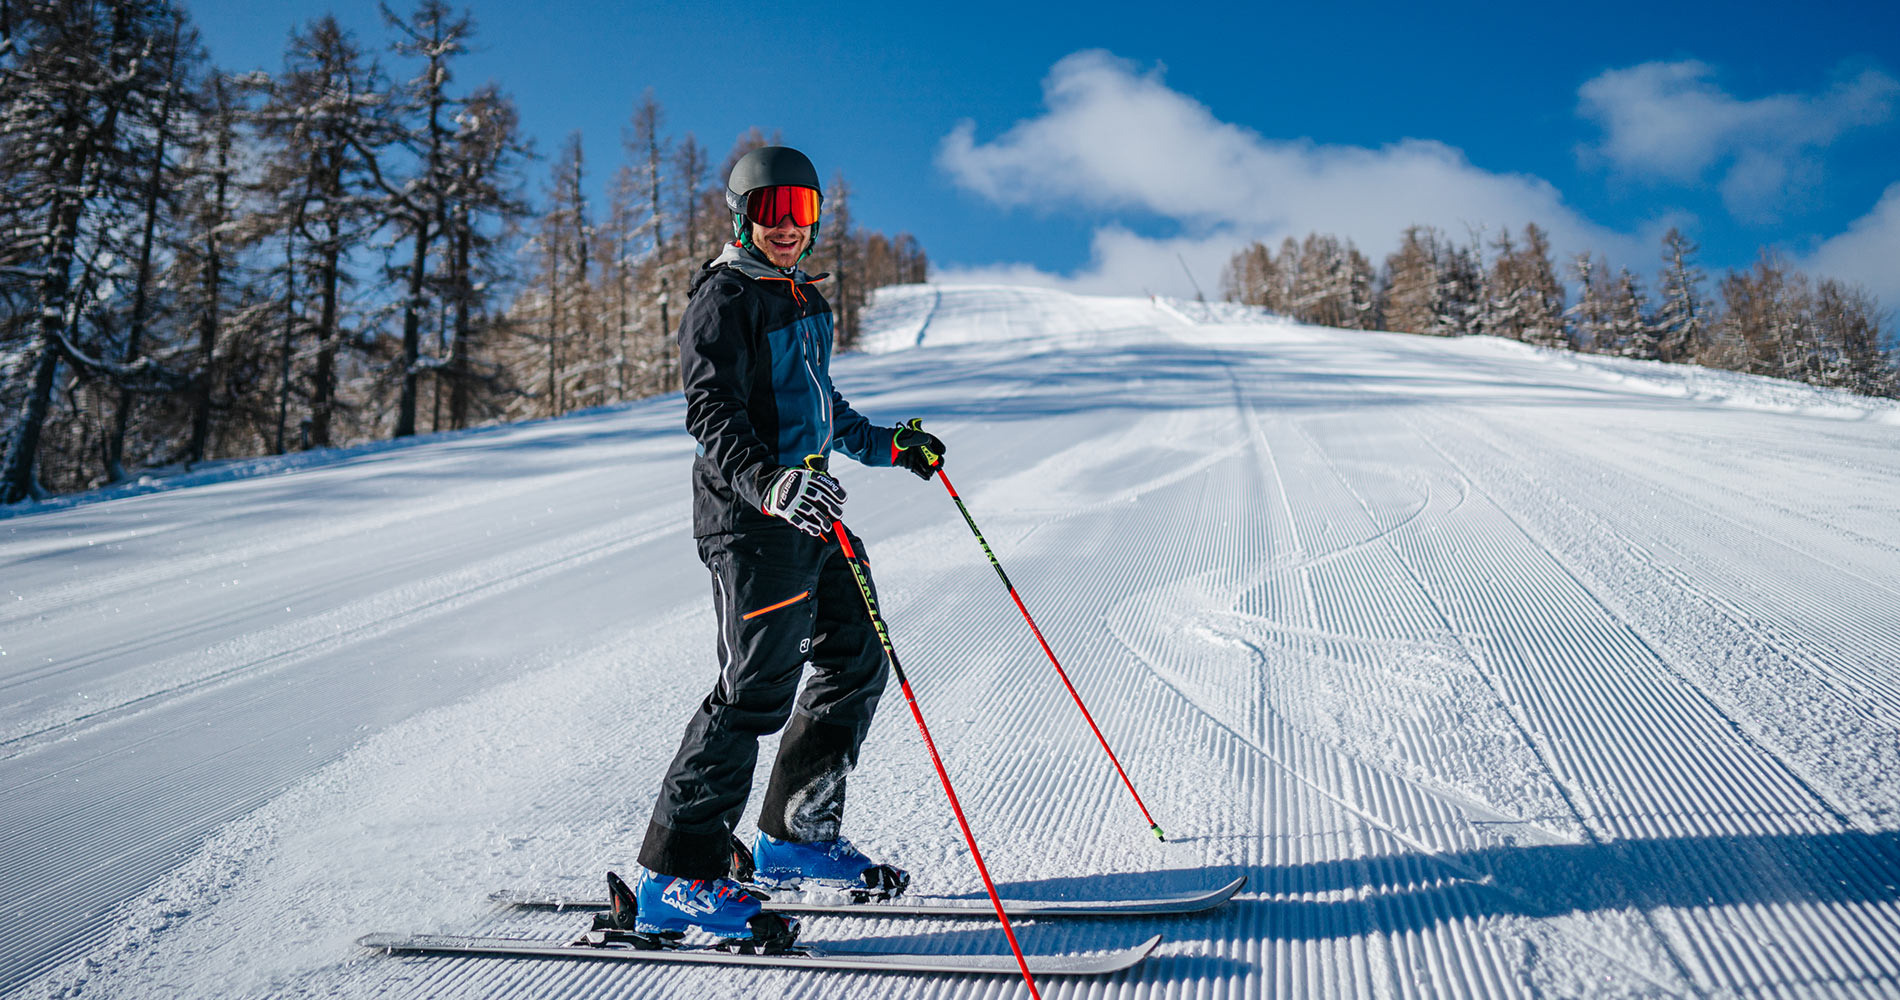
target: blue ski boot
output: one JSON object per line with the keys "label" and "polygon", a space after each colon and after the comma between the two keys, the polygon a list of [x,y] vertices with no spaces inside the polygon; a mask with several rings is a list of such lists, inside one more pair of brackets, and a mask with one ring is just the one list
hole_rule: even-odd
{"label": "blue ski boot", "polygon": [[755,945],[771,949],[789,947],[797,933],[797,922],[778,914],[763,913],[760,902],[734,881],[727,879],[695,880],[645,872],[632,889],[609,873],[612,923],[639,934],[662,938],[677,938],[690,931],[702,931],[718,938],[723,944]]}
{"label": "blue ski boot", "polygon": [[760,832],[753,853],[755,869],[754,881],[766,886],[792,888],[817,886],[846,891],[859,900],[887,899],[901,894],[909,885],[908,873],[896,867],[873,862],[843,837],[832,840],[808,842],[781,840]]}

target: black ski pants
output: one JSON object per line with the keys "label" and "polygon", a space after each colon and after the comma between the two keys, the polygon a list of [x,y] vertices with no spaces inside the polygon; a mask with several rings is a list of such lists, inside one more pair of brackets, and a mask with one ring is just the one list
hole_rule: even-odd
{"label": "black ski pants", "polygon": [[[772,524],[769,528],[699,538],[699,554],[713,577],[720,673],[715,688],[696,709],[660,790],[638,860],[656,874],[714,879],[729,874],[731,834],[748,800],[761,737],[785,729],[762,806],[758,829],[781,840],[812,841],[839,837],[846,783],[887,681],[888,667],[851,570],[835,540],[810,537],[789,525]],[[853,550],[863,560],[864,546],[853,535]],[[798,684],[806,666],[811,668],[801,694]]]}

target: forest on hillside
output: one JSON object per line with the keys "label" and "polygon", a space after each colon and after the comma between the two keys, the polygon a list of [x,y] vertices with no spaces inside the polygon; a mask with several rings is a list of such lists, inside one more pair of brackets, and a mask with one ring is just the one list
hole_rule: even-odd
{"label": "forest on hillside", "polygon": [[[1256,305],[1310,324],[1444,336],[1493,335],[1553,348],[1703,366],[1783,378],[1875,396],[1900,396],[1900,357],[1894,353],[1888,316],[1868,291],[1830,279],[1813,281],[1772,250],[1764,249],[1752,269],[1725,274],[1711,298],[1695,243],[1674,227],[1661,239],[1658,287],[1653,300],[1637,273],[1586,250],[1573,254],[1560,275],[1546,231],[1531,222],[1516,237],[1506,228],[1488,243],[1480,231],[1461,242],[1432,227],[1410,226],[1379,269],[1348,240],[1320,233],[1283,241],[1277,253],[1258,241],[1234,254],[1223,274],[1223,293],[1228,300]],[[1569,304],[1566,277],[1579,292]]]}
{"label": "forest on hillside", "polygon": [[[384,5],[382,38],[366,43],[324,15],[291,34],[278,71],[234,74],[213,66],[185,9],[170,0],[0,0],[0,504],[104,485],[156,468],[325,447],[558,414],[668,391],[677,381],[671,337],[692,271],[732,237],[722,180],[740,154],[780,137],[747,131],[720,160],[691,132],[673,136],[653,92],[634,96],[619,150],[586,150],[578,131],[545,158],[524,137],[520,111],[500,83],[464,84],[456,73],[476,34],[475,18],[442,0],[420,0],[405,14]],[[832,273],[826,288],[847,347],[871,289],[925,279],[929,262],[914,237],[867,232],[852,223],[847,179],[829,179],[821,239],[807,269]]]}

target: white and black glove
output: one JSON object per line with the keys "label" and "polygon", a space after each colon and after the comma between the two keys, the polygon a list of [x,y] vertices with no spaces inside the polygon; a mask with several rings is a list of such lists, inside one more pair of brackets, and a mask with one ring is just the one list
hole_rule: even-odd
{"label": "white and black glove", "polygon": [[772,479],[766,491],[763,507],[765,513],[785,519],[807,534],[819,536],[831,529],[834,522],[841,519],[846,493],[837,481],[825,473],[806,469],[785,468]]}

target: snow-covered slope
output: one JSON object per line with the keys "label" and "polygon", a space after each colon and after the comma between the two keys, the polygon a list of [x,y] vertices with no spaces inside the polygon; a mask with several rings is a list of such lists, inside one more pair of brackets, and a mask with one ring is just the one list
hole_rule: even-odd
{"label": "snow-covered slope", "polygon": [[[1515,344],[1327,331],[1189,303],[1087,298],[1021,288],[915,286],[881,292],[866,353],[839,360],[835,379],[860,409],[882,420],[921,416],[951,444],[949,471],[1172,842],[1156,844],[940,487],[894,471],[844,468],[851,524],[869,543],[893,633],[996,877],[1016,894],[1055,897],[1194,888],[1245,873],[1249,888],[1224,910],[1189,919],[1029,923],[1019,930],[1030,951],[1117,946],[1165,933],[1161,954],[1127,975],[1064,986],[1070,997],[1731,994],[1892,995],[1900,983],[1900,437],[1894,406],[1758,380],[1534,351]],[[371,928],[565,933],[575,916],[510,914],[485,898],[504,885],[595,890],[600,871],[631,864],[659,774],[712,674],[710,596],[687,531],[687,439],[675,397],[575,418],[366,452],[303,469],[240,468],[200,485],[0,519],[0,859],[0,991],[22,995],[422,997],[1019,996],[1021,982],[399,958],[363,953],[350,942]],[[980,891],[917,732],[893,700],[874,729],[846,822],[855,841],[915,872],[920,892]],[[995,924],[815,919],[807,937],[852,945],[991,954],[1006,949]]]}

